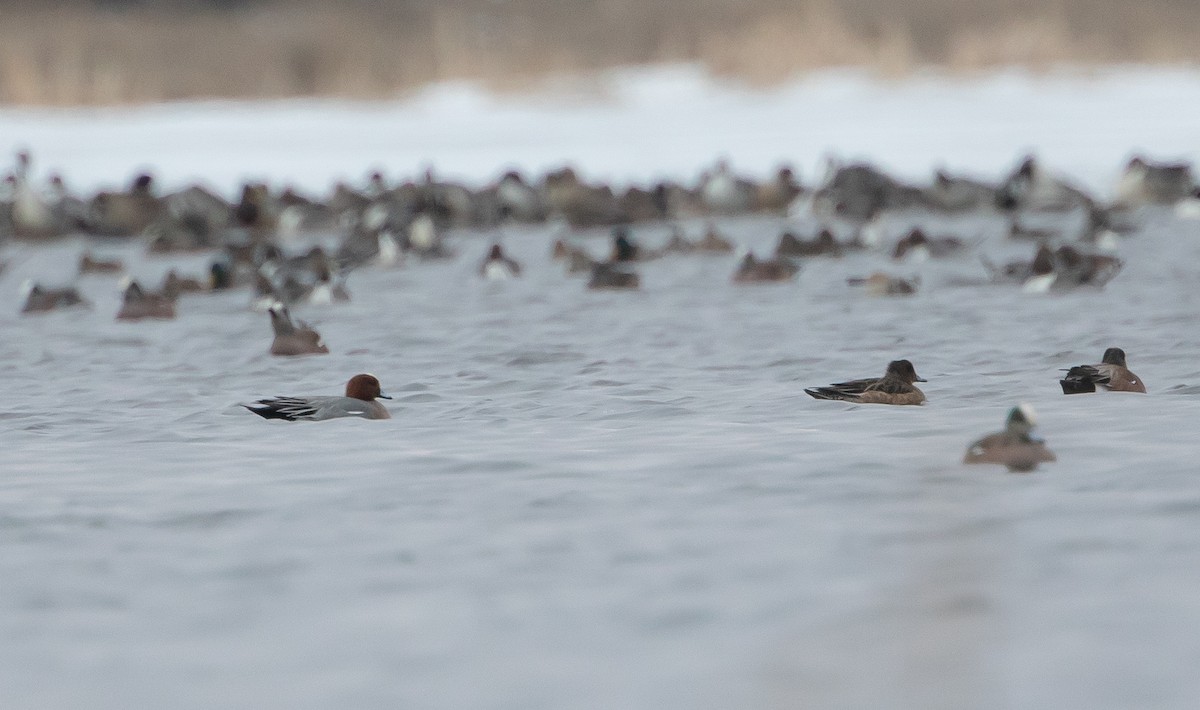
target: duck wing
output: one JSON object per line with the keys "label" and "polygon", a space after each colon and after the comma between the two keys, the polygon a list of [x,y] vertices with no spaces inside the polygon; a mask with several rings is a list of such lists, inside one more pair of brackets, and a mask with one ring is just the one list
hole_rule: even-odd
{"label": "duck wing", "polygon": [[316,416],[318,407],[316,403],[308,399],[296,397],[277,397],[269,399],[258,400],[255,404],[259,406],[244,405],[248,410],[266,419],[280,419],[288,421],[295,421],[299,419],[311,419]]}
{"label": "duck wing", "polygon": [[1096,391],[1096,385],[1105,386],[1109,384],[1112,375],[1111,368],[1104,365],[1079,365],[1069,369],[1066,376],[1059,382],[1065,394],[1091,393]]}
{"label": "duck wing", "polygon": [[817,399],[855,401],[864,392],[875,387],[880,382],[881,378],[867,378],[840,383],[836,383],[825,387],[807,388],[804,392]]}

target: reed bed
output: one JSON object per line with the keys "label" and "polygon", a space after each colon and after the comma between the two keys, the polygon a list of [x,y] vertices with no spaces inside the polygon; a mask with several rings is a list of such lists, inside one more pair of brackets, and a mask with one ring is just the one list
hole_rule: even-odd
{"label": "reed bed", "polygon": [[232,10],[208,2],[109,3],[62,2],[49,6],[18,2],[0,3],[0,103],[11,105],[104,105],[206,98],[252,99],[312,96],[386,99],[437,80],[470,79],[498,89],[523,89],[549,78],[620,66],[673,62],[697,62],[715,73],[759,84],[778,82],[808,70],[845,66],[862,67],[891,77],[929,66],[956,73],[1013,65],[1040,69],[1063,64],[1184,63],[1200,60],[1200,4],[1187,0],[1147,0],[1136,4],[1122,0],[778,0],[600,0],[585,3],[566,0],[410,0],[406,2],[347,0],[242,3]]}

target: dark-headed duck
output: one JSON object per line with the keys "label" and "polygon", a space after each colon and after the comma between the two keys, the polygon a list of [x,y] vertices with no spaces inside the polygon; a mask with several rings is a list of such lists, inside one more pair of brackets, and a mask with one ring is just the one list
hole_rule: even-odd
{"label": "dark-headed duck", "polygon": [[846,401],[858,403],[869,403],[903,405],[921,405],[925,400],[925,394],[913,383],[926,381],[918,376],[913,365],[909,360],[904,359],[890,362],[884,376],[880,378],[869,378],[839,383],[824,387],[805,389],[806,393],[817,399]]}
{"label": "dark-headed duck", "polygon": [[1033,409],[1026,404],[1011,408],[1003,431],[988,435],[972,443],[968,448],[963,460],[964,464],[990,463],[1005,465],[1010,471],[1021,472],[1032,471],[1038,463],[1056,461],[1055,455],[1048,449],[1043,441],[1032,436],[1032,431],[1037,422]]}
{"label": "dark-headed duck", "polygon": [[1095,392],[1097,385],[1106,390],[1113,391],[1146,393],[1146,388],[1142,380],[1128,369],[1126,362],[1126,354],[1121,348],[1111,347],[1104,352],[1101,363],[1092,365],[1082,365],[1071,367],[1064,378],[1060,381],[1064,394],[1074,394]]}

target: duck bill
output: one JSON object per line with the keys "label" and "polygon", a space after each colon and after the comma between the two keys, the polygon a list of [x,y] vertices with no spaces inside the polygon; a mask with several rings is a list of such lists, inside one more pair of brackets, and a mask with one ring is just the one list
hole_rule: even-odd
{"label": "duck bill", "polygon": [[391,396],[381,393],[376,397],[378,398],[391,400],[392,398]]}
{"label": "duck bill", "polygon": [[918,376],[919,377],[916,377],[914,381],[916,382],[920,382],[924,383],[929,381],[924,378],[922,378]]}

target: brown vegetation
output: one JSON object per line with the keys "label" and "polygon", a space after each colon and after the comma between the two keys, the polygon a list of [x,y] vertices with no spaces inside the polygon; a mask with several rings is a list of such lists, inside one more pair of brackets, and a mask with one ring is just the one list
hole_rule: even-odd
{"label": "brown vegetation", "polygon": [[891,0],[506,0],[343,0],[246,3],[224,10],[220,3],[175,1],[125,3],[109,0],[105,4],[0,2],[0,104],[108,104],[206,97],[252,98],[304,96],[387,97],[439,79],[474,79],[500,88],[525,86],[546,77],[623,65],[673,61],[701,62],[718,74],[737,76],[756,83],[779,81],[809,68],[861,65],[891,76],[930,64],[957,71],[1012,64],[1040,68],[1059,63],[1174,62],[1200,59],[1200,4],[1187,0]]}

